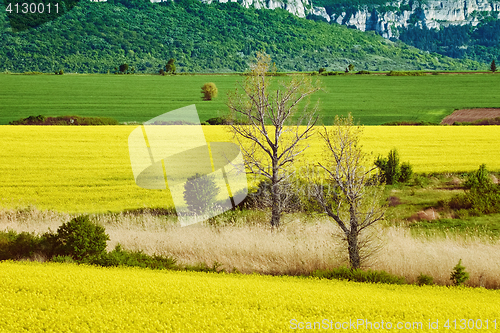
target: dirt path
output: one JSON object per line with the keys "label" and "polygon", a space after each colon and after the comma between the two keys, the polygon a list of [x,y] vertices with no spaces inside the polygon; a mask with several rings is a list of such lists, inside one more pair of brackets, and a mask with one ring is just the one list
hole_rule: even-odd
{"label": "dirt path", "polygon": [[474,109],[467,109],[457,110],[450,115],[444,118],[441,122],[441,124],[447,124],[451,125],[455,122],[472,122],[477,120],[486,119],[492,119],[500,116],[500,108],[478,108]]}

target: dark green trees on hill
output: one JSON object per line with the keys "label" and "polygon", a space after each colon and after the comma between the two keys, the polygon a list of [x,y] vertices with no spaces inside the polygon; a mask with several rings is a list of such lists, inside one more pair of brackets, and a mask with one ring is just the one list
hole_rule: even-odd
{"label": "dark green trees on hill", "polygon": [[175,63],[175,59],[171,58],[167,63],[165,67],[166,72],[168,73],[175,74],[176,68]]}
{"label": "dark green trees on hill", "polygon": [[196,0],[183,0],[157,3],[141,0],[110,0],[106,2],[81,2],[64,15],[33,30],[12,32],[5,11],[0,11],[0,71],[23,72],[37,71],[51,73],[61,69],[66,73],[109,73],[119,64],[127,64],[138,73],[158,73],[170,59],[175,59],[175,72],[218,72],[245,71],[257,51],[265,51],[270,54],[279,71],[314,70],[323,67],[330,71],[343,70],[351,63],[357,68],[367,70],[456,69],[474,69],[482,66],[469,60],[459,62],[433,54],[426,54],[401,43],[391,43],[381,37],[340,26],[298,18],[283,10],[267,10],[247,9],[237,3],[220,3],[204,4]]}
{"label": "dark green trees on hill", "polygon": [[442,27],[440,30],[415,27],[409,27],[405,29],[401,29],[399,39],[404,42],[425,51],[434,52],[447,56],[455,58],[476,60],[488,64],[493,59],[498,59],[500,56],[500,20],[496,19],[488,19],[474,27],[473,25],[454,26]]}

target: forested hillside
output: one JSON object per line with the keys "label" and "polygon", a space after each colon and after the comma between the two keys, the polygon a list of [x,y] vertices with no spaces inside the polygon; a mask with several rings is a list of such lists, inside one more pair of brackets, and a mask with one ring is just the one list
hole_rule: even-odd
{"label": "forested hillside", "polygon": [[208,5],[195,0],[185,0],[155,4],[142,0],[111,0],[106,3],[99,3],[82,1],[71,11],[51,22],[46,23],[34,29],[20,32],[12,32],[3,8],[0,18],[0,71],[23,72],[35,71],[52,72],[62,69],[66,72],[105,73],[126,62],[136,72],[157,73],[171,57],[176,59],[177,72],[223,72],[247,70],[247,61],[256,51],[264,50],[271,54],[279,70],[316,70],[320,67],[325,67],[329,70],[344,70],[351,62],[357,70],[432,69],[477,69],[486,65],[469,61],[458,61],[435,54],[425,53],[401,43],[393,43],[373,33],[366,33],[340,26],[298,18],[283,10],[267,10],[245,9],[237,3],[215,3]]}
{"label": "forested hillside", "polygon": [[439,30],[413,27],[401,30],[399,38],[404,42],[426,51],[434,52],[454,58],[469,59],[485,62],[489,62],[492,60],[500,61],[500,20],[491,20],[481,23],[475,27],[469,25],[444,27]]}

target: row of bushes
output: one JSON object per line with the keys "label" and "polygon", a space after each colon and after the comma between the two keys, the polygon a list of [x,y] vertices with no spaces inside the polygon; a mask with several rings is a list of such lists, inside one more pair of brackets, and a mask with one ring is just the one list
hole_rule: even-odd
{"label": "row of bushes", "polygon": [[92,264],[106,267],[115,266],[131,266],[144,268],[200,271],[207,272],[221,272],[220,264],[216,263],[211,267],[203,263],[196,265],[184,266],[178,265],[175,257],[159,255],[148,255],[140,251],[134,251],[124,250],[119,244],[110,252],[106,252],[106,244],[109,238],[103,227],[90,221],[89,216],[79,216],[60,226],[56,233],[48,232],[41,235],[25,232],[18,233],[12,230],[0,232],[0,260],[21,260],[25,259],[32,260],[39,257],[56,262],[66,262]]}
{"label": "row of bushes", "polygon": [[466,125],[500,125],[500,117],[495,117],[497,118],[487,119],[482,119],[471,122],[454,122],[453,125],[463,126]]}
{"label": "row of bushes", "polygon": [[118,121],[112,118],[100,117],[88,117],[72,116],[68,116],[46,117],[42,115],[32,116],[9,122],[10,125],[119,125]]}
{"label": "row of bushes", "polygon": [[384,126],[436,126],[440,124],[436,123],[435,123],[423,121],[394,121],[392,122],[388,122],[381,125]]}
{"label": "row of bushes", "polygon": [[[322,71],[321,73],[320,71],[319,75],[326,76],[346,75],[349,75],[354,74],[350,72],[344,72],[326,71]],[[361,74],[365,75],[367,74],[371,74],[371,72],[364,70],[354,73],[355,74]],[[317,75],[318,73],[314,72],[313,75]]]}
{"label": "row of bushes", "polygon": [[[394,284],[402,285],[408,283],[404,277],[393,275],[384,271],[378,271],[370,270],[364,271],[360,269],[353,269],[344,266],[330,270],[317,270],[312,272],[310,276],[322,279],[334,279],[360,282]],[[464,284],[469,278],[469,273],[465,271],[465,267],[461,264],[461,258],[450,274],[450,279],[453,285],[458,286]],[[420,286],[427,285],[434,285],[433,278],[434,277],[421,273],[417,278],[416,284]]]}
{"label": "row of bushes", "polygon": [[229,125],[233,124],[238,125],[244,125],[248,124],[248,122],[241,120],[237,120],[228,115],[229,116],[224,116],[214,117],[207,120],[201,123],[203,125]]}
{"label": "row of bushes", "polygon": [[424,72],[414,71],[391,71],[385,75],[390,76],[424,76],[428,74]]}

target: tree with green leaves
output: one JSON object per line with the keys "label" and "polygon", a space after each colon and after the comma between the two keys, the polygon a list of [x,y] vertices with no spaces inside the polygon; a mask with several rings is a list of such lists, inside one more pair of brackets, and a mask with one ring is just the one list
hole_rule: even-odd
{"label": "tree with green leaves", "polygon": [[454,268],[450,276],[450,279],[455,286],[458,286],[464,284],[469,278],[469,273],[465,271],[465,267],[461,264],[461,258]]}
{"label": "tree with green leaves", "polygon": [[89,257],[97,257],[106,253],[106,243],[110,238],[105,232],[105,228],[95,223],[90,221],[89,217],[84,215],[73,218],[71,221],[65,223],[58,228],[57,233],[54,237],[56,241],[56,254],[61,255],[70,255],[74,259],[79,261]]}
{"label": "tree with green leaves", "polygon": [[217,97],[218,93],[218,89],[215,83],[211,82],[207,83],[206,83],[202,86],[201,91],[203,94],[203,100],[208,101],[212,100],[213,98]]}
{"label": "tree with green leaves", "polygon": [[212,178],[208,175],[201,175],[197,173],[197,174],[189,178],[188,179],[184,186],[183,196],[188,208],[190,212],[200,215],[206,212],[213,204],[220,190]]}
{"label": "tree with green leaves", "polygon": [[176,74],[175,73],[176,69],[175,62],[176,60],[173,58],[170,58],[165,66],[165,69],[166,73]]}
{"label": "tree with green leaves", "polygon": [[388,157],[384,158],[380,156],[375,160],[374,164],[379,168],[380,176],[380,181],[388,185],[393,185],[399,182],[404,183],[410,180],[410,179],[413,174],[413,170],[411,165],[408,161],[400,164],[400,158],[397,150],[394,148],[388,153]]}
{"label": "tree with green leaves", "polygon": [[123,74],[124,74],[128,71],[129,67],[128,64],[125,63],[125,64],[120,65],[119,67],[119,71]]}

